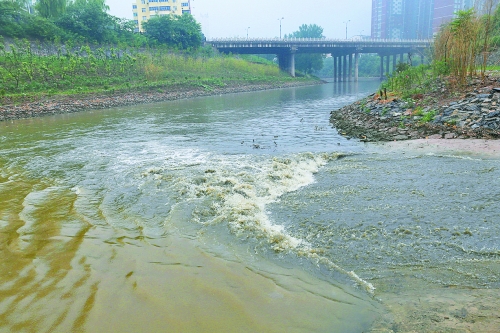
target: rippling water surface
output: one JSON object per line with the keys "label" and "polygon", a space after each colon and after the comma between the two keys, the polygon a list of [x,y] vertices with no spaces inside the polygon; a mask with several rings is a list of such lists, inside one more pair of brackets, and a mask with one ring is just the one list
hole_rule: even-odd
{"label": "rippling water surface", "polygon": [[416,285],[470,288],[499,288],[499,186],[498,161],[460,156],[375,151],[358,142],[340,137],[328,124],[329,112],[366,95],[377,88],[378,81],[368,81],[352,87],[331,85],[220,96],[0,123],[0,331],[146,331],[199,332],[217,331],[252,332],[363,332],[388,311],[380,298],[385,293],[410,289],[408,281]]}

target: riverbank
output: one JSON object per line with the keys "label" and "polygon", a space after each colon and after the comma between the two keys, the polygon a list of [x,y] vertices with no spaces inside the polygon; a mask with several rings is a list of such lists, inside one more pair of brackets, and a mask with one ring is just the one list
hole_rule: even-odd
{"label": "riverbank", "polygon": [[365,142],[388,141],[397,141],[415,139],[452,139],[456,138],[467,139],[500,139],[500,83],[498,74],[489,74],[483,81],[478,78],[471,80],[467,86],[461,89],[450,87],[443,82],[439,83],[434,91],[414,96],[410,99],[405,100],[374,94],[352,104],[331,112],[330,122],[343,136],[357,138]]}
{"label": "riverbank", "polygon": [[104,109],[121,106],[135,105],[174,100],[191,98],[205,96],[210,96],[233,93],[257,91],[320,84],[324,81],[310,79],[312,80],[301,80],[286,82],[264,83],[238,83],[231,85],[213,87],[191,86],[180,85],[175,87],[171,87],[167,90],[158,89],[146,92],[127,91],[92,94],[63,96],[59,95],[48,97],[41,97],[37,98],[33,101],[14,104],[0,105],[0,121],[13,120],[17,119],[39,117],[49,115],[79,112],[89,110]]}
{"label": "riverbank", "polygon": [[403,141],[381,142],[377,143],[372,146],[376,149],[381,148],[386,152],[418,153],[431,154],[438,154],[455,155],[474,158],[500,159],[500,140],[477,139],[455,140],[433,139],[417,139],[413,140]]}

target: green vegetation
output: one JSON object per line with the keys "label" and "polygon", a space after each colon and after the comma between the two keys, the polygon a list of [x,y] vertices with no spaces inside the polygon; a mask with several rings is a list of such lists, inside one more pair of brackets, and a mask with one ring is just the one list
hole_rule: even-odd
{"label": "green vegetation", "polygon": [[[295,64],[297,70],[306,74],[311,74],[315,71],[321,70],[323,66],[323,54],[297,54],[295,57]],[[285,38],[324,38],[323,33],[323,28],[315,24],[308,25],[304,24],[299,27],[299,30],[285,36]]]}
{"label": "green vegetation", "polygon": [[38,12],[42,17],[47,18],[56,18],[60,16],[65,12],[67,5],[67,0],[37,0],[35,7]]}
{"label": "green vegetation", "polygon": [[426,65],[421,65],[414,67],[409,67],[405,70],[399,72],[397,71],[382,84],[381,89],[387,89],[392,96],[398,96],[403,99],[410,99],[416,95],[423,94],[428,91],[433,90],[441,82],[438,80],[439,74],[434,70],[432,66]]}
{"label": "green vegetation", "polygon": [[[495,67],[488,67],[488,55],[500,46],[500,6],[493,12],[493,0],[482,1],[481,16],[473,9],[465,11],[458,11],[456,18],[448,24],[443,26],[436,37],[433,49],[433,60],[431,65],[423,65],[412,67],[404,63],[398,64],[396,70],[381,87],[390,91],[392,96],[408,100],[417,95],[422,95],[441,86],[451,86],[455,88],[460,88],[467,84],[468,79],[478,74],[480,68],[480,74],[484,77],[486,69]],[[423,115],[421,122],[430,121],[434,116],[433,112]]]}
{"label": "green vegetation", "polygon": [[109,9],[104,0],[37,0],[34,7],[36,13],[30,14],[26,9],[26,4],[24,0],[0,0],[0,35],[6,37],[41,41],[64,42],[70,41],[79,44],[90,43],[107,44],[136,47],[150,47],[158,45],[166,45],[172,48],[183,49],[194,49],[201,47],[202,37],[200,26],[189,13],[179,16],[174,15],[163,17],[157,17],[150,20],[149,25],[151,31],[145,34],[134,33],[136,26],[134,21],[115,17],[107,13]]}
{"label": "green vegetation", "polygon": [[202,36],[201,27],[191,15],[183,15],[181,16],[161,16],[150,18],[147,22],[143,22],[143,26],[146,31],[146,36],[150,39],[162,44],[168,45],[182,49],[198,48],[202,42]]}
{"label": "green vegetation", "polygon": [[285,73],[280,72],[276,65],[251,63],[245,60],[232,56],[220,56],[212,54],[210,49],[200,49],[197,53],[181,54],[165,48],[157,48],[145,50],[134,48],[120,49],[112,47],[92,47],[88,45],[76,46],[59,44],[53,54],[45,55],[44,46],[39,43],[34,45],[26,40],[17,40],[12,44],[0,43],[0,80],[2,84],[2,94],[4,103],[23,100],[29,97],[58,94],[76,94],[109,91],[151,91],[161,89],[167,91],[175,87],[202,87],[206,89],[228,85],[251,83],[287,82],[295,80]]}
{"label": "green vegetation", "polygon": [[437,115],[437,111],[433,110],[431,110],[431,111],[423,113],[421,120],[420,118],[420,123],[427,123],[433,121],[436,115]]}
{"label": "green vegetation", "polygon": [[488,65],[488,56],[500,46],[500,6],[495,6],[495,1],[491,0],[483,0],[478,11],[472,9],[465,11],[458,11],[457,16],[454,20],[442,28],[436,38],[434,49],[434,61],[441,64],[443,70],[450,74],[457,85],[462,85],[466,84],[467,79],[477,74],[478,68],[483,78]]}
{"label": "green vegetation", "polygon": [[147,32],[143,34],[134,33],[135,22],[110,16],[104,0],[38,0],[35,5],[36,13],[31,15],[24,9],[28,2],[21,0],[0,0],[0,103],[4,104],[29,100],[47,96],[66,94],[80,94],[125,91],[167,91],[175,89],[203,88],[209,90],[219,87],[247,84],[290,82],[296,80],[285,73],[281,73],[277,65],[271,61],[255,56],[236,57],[219,55],[210,47],[202,47],[203,37],[200,26],[190,14],[155,17],[143,24]]}

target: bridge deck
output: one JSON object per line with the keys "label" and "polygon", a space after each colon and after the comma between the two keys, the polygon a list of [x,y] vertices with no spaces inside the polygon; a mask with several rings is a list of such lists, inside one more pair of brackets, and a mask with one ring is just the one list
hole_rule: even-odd
{"label": "bridge deck", "polygon": [[366,40],[349,40],[327,39],[308,39],[304,38],[284,39],[280,39],[276,38],[272,39],[266,38],[253,39],[231,38],[226,38],[222,39],[214,39],[206,42],[223,52],[244,53],[270,53],[275,54],[283,52],[292,51],[296,53],[372,53],[397,54],[414,50],[422,50],[431,46],[433,40],[386,40],[382,39]]}
{"label": "bridge deck", "polygon": [[384,56],[386,60],[386,70],[389,71],[389,59],[392,55],[393,61],[393,69],[396,65],[396,55],[400,55],[401,58],[403,53],[419,53],[423,58],[423,51],[431,46],[433,42],[432,40],[386,40],[382,39],[364,40],[313,39],[301,38],[286,39],[270,38],[251,39],[235,38],[226,38],[222,39],[215,39],[205,42],[216,48],[221,52],[227,53],[246,54],[276,54],[278,57],[279,65],[282,70],[287,71],[293,76],[295,76],[295,54],[304,53],[314,53],[331,54],[335,60],[335,75],[343,80],[351,80],[353,65],[355,80],[357,80],[359,63],[358,62],[360,53],[378,53],[381,57],[381,77],[384,77]]}

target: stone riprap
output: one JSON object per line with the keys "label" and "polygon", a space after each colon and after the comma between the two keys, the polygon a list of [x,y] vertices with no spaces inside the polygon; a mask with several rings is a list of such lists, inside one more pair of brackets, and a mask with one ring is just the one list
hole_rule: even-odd
{"label": "stone riprap", "polygon": [[[374,94],[352,104],[331,112],[330,122],[343,136],[358,138],[362,141],[370,142],[375,141],[394,141],[424,138],[442,138],[446,139],[461,138],[476,138],[495,139],[500,138],[500,83],[497,79],[488,78],[485,86],[484,81],[469,84],[471,91],[465,92],[456,100],[450,101],[448,89],[442,89],[438,95],[434,94],[434,102],[430,103],[393,99],[385,100]],[[417,96],[422,101],[426,96]],[[497,83],[499,87],[495,87]]]}

